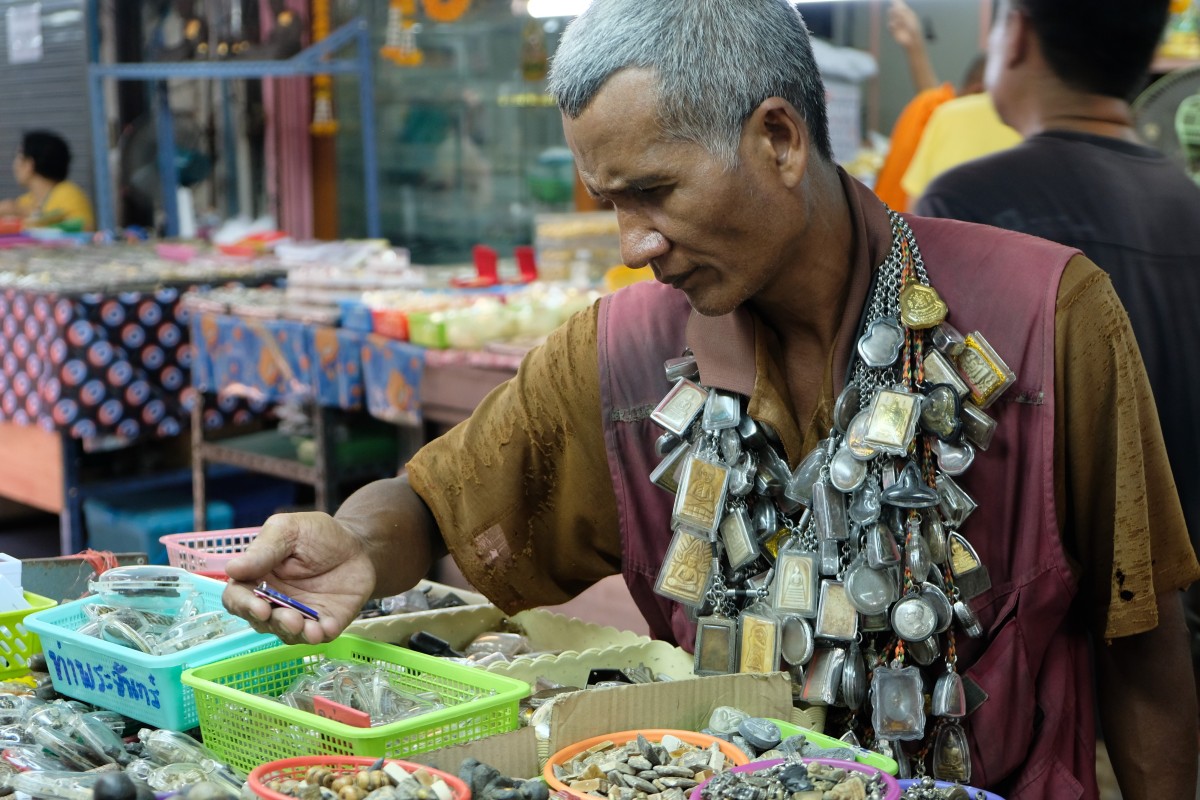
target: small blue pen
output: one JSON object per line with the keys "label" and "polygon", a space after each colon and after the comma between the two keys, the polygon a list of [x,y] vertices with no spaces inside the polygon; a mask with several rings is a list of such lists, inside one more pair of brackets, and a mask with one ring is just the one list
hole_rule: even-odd
{"label": "small blue pen", "polygon": [[319,620],[319,614],[314,610],[294,599],[272,588],[265,582],[261,582],[253,591],[258,596],[277,606],[294,609],[307,618],[314,620]]}

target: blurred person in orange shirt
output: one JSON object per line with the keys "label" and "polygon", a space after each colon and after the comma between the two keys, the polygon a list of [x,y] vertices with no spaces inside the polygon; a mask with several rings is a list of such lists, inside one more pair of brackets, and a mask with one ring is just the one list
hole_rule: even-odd
{"label": "blurred person in orange shirt", "polygon": [[892,0],[888,10],[888,29],[895,41],[905,52],[913,82],[919,93],[903,109],[893,128],[889,150],[876,179],[874,190],[878,197],[897,211],[906,211],[910,198],[900,184],[912,160],[928,121],[939,106],[958,97],[982,92],[985,56],[979,55],[970,64],[957,91],[949,81],[939,84],[925,45],[921,21],[913,9],[902,0]]}

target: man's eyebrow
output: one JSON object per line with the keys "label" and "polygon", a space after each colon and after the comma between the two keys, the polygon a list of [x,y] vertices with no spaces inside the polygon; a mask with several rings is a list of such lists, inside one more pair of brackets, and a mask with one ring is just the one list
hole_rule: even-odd
{"label": "man's eyebrow", "polygon": [[588,179],[584,178],[583,181],[585,188],[592,197],[608,197],[622,195],[652,187],[671,180],[667,175],[653,173],[624,180],[618,180],[605,187],[595,188]]}

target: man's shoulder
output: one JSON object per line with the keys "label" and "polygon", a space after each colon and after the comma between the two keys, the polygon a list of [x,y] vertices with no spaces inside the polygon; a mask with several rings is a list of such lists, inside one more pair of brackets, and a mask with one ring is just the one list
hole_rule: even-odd
{"label": "man's shoulder", "polygon": [[1044,155],[1028,140],[1013,147],[976,158],[956,166],[942,173],[928,187],[926,194],[959,192],[964,190],[974,193],[978,192],[988,194],[1003,193],[1008,186],[1020,191],[1020,185],[1012,179],[1014,170],[1022,172],[1044,161]]}
{"label": "man's shoulder", "polygon": [[69,180],[64,180],[55,185],[54,192],[61,196],[76,198],[86,198],[87,196],[82,187]]}
{"label": "man's shoulder", "polygon": [[939,105],[934,112],[931,122],[935,120],[944,122],[984,114],[994,113],[990,98],[984,93],[973,93],[952,98]]}
{"label": "man's shoulder", "polygon": [[955,166],[938,175],[926,188],[914,206],[914,210],[923,215],[982,221],[988,220],[990,211],[997,207],[1004,208],[1015,198],[1020,198],[1029,190],[1026,176],[1044,174],[1046,167],[1045,155],[1027,141],[1010,148],[974,159]]}
{"label": "man's shoulder", "polygon": [[926,116],[933,114],[942,105],[955,99],[957,95],[951,84],[946,83],[941,85],[923,90],[916,95],[906,108],[918,109]]}
{"label": "man's shoulder", "polygon": [[691,307],[684,293],[657,281],[644,281],[623,288],[602,298],[597,305],[597,334],[601,349],[618,349],[644,347],[653,342],[674,342],[683,337],[691,311]]}
{"label": "man's shoulder", "polygon": [[625,287],[603,298],[602,305],[607,307],[605,313],[638,314],[661,314],[673,311],[688,312],[690,306],[684,293],[655,280],[646,280]]}
{"label": "man's shoulder", "polygon": [[920,246],[929,256],[949,255],[959,263],[973,262],[990,262],[996,259],[1054,263],[1063,263],[1079,250],[1046,239],[989,225],[953,219],[905,215],[917,238]]}
{"label": "man's shoulder", "polygon": [[1046,310],[1053,314],[1062,276],[1067,264],[1079,256],[1079,250],[1033,236],[986,225],[955,220],[912,216],[907,219],[916,237],[930,281],[950,307],[984,331],[1011,330],[1009,316],[1026,320]]}

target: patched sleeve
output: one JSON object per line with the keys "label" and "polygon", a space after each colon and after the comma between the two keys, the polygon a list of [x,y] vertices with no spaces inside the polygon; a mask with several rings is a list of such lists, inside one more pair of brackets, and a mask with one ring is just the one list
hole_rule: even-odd
{"label": "patched sleeve", "polygon": [[1156,595],[1182,588],[1200,578],[1200,567],[1188,536],[1146,372],[1127,315],[1106,274],[1079,255],[1068,264],[1059,290],[1056,329],[1058,455],[1064,544],[1081,566],[1081,591],[1093,615],[1093,629],[1107,638],[1130,636],[1158,626]]}
{"label": "patched sleeve", "polygon": [[470,583],[508,613],[537,606],[563,603],[603,577],[620,572],[620,541],[615,497],[607,465],[600,409],[596,320],[596,306],[577,314],[549,336],[545,344],[528,353],[514,378],[489,393],[469,419],[421,449],[407,465],[409,481],[433,513],[452,556]]}

